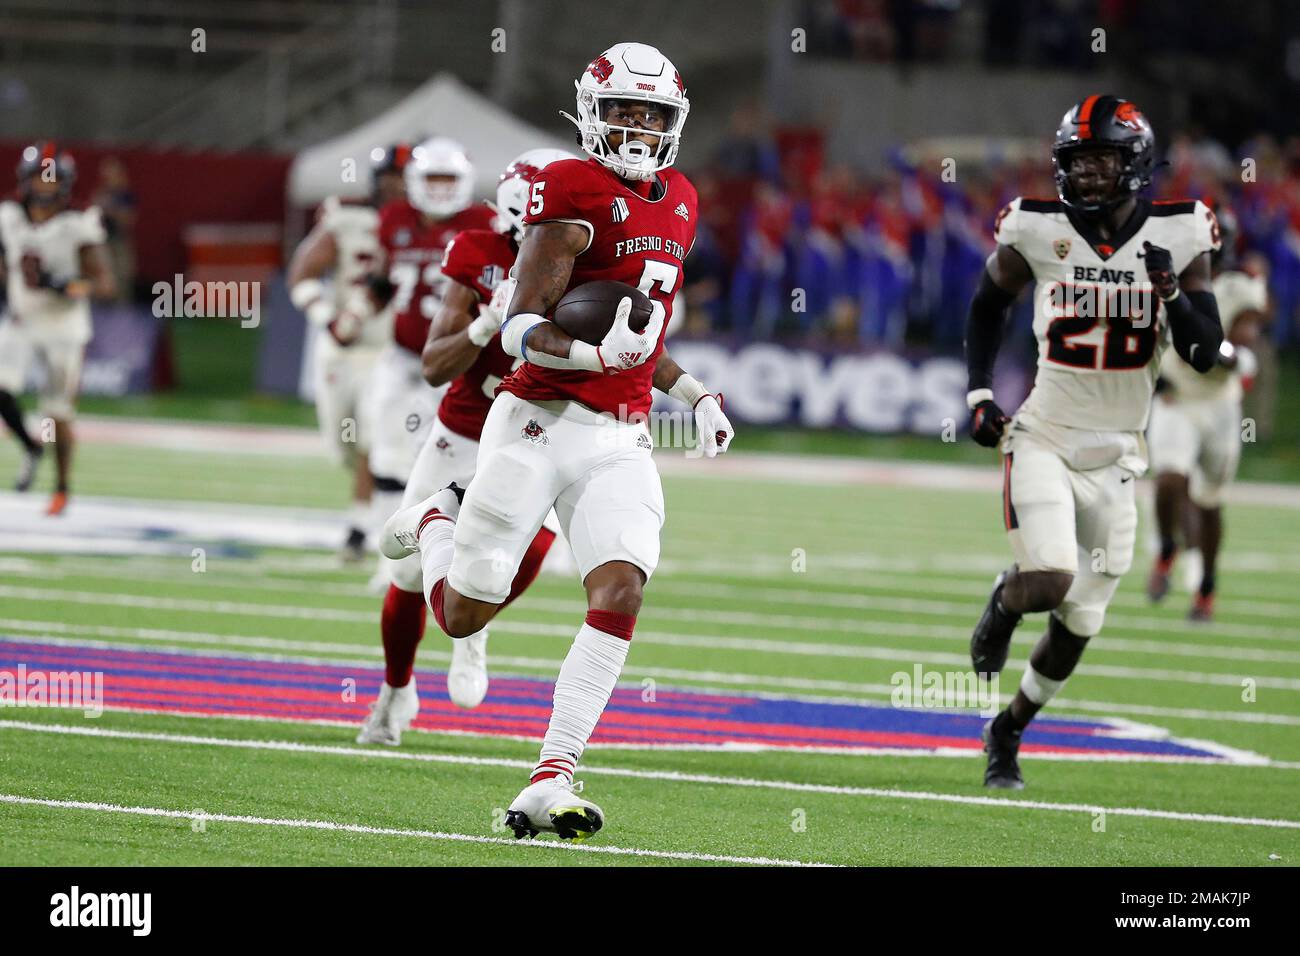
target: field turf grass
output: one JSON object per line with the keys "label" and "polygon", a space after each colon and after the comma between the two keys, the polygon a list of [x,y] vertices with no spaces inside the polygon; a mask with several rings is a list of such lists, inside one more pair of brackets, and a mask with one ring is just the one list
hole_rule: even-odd
{"label": "field turf grass", "polygon": [[[1300,857],[1300,562],[1300,509],[1243,505],[1229,508],[1218,621],[1198,628],[1185,622],[1186,594],[1152,609],[1140,593],[1147,560],[1140,555],[1056,713],[1119,717],[1262,755],[1274,763],[1258,766],[1024,759],[1028,788],[1017,795],[984,791],[981,758],[592,748],[578,774],[608,815],[607,828],[581,848],[511,841],[499,822],[537,753],[535,741],[412,731],[397,751],[360,749],[349,726],[110,711],[91,721],[74,710],[0,709],[0,864],[686,865],[769,861],[866,865],[1293,865]],[[668,477],[663,564],[650,586],[624,677],[627,682],[884,702],[892,675],[915,665],[959,668],[994,572],[1009,562],[996,493],[887,486],[844,486],[758,479],[716,480],[700,460],[698,477]],[[325,551],[270,549],[211,554],[201,575],[186,556],[28,554],[7,550],[0,536],[0,635],[95,640],[121,646],[274,654],[291,659],[379,662],[378,603],[363,587],[370,568],[341,569]],[[86,443],[79,450],[77,492],[89,496],[329,508],[346,499],[344,476],[320,458],[192,452]],[[581,588],[573,581],[544,576],[494,627],[489,651],[495,673],[553,678],[582,613]],[[1034,615],[1019,630],[1002,689],[1009,694],[1045,621]],[[445,669],[448,645],[431,624],[417,666]],[[0,449],[0,476],[10,474],[17,458],[7,441]],[[258,606],[304,608],[300,616],[257,612]],[[890,649],[870,656],[839,653],[842,648]],[[799,548],[806,570],[792,569]]]}

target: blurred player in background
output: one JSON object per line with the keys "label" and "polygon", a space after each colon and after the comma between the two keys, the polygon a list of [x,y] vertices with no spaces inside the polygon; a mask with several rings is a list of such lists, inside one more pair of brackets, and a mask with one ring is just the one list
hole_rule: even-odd
{"label": "blurred player in background", "polygon": [[[461,231],[446,248],[441,266],[446,285],[439,310],[430,326],[422,357],[424,379],[435,388],[450,383],[405,487],[402,503],[407,508],[453,482],[466,488],[474,475],[481,432],[496,390],[518,361],[501,350],[499,332],[503,317],[500,291],[518,252],[531,180],[547,163],[573,157],[556,149],[537,149],[524,152],[507,167],[498,181],[495,228]],[[427,617],[420,559],[414,554],[387,563],[391,582],[380,619],[387,677],[357,739],[359,743],[400,744],[400,735],[418,713],[419,705],[413,667]],[[479,704],[487,693],[486,645],[487,628],[455,642],[447,680],[450,699],[460,707],[471,708]],[[516,597],[534,579],[555,537],[554,528],[541,528],[526,554],[510,596]]]}
{"label": "blurred player in background", "polygon": [[73,444],[72,426],[85,348],[92,335],[90,299],[112,299],[116,288],[105,248],[106,234],[99,208],[73,209],[70,200],[77,172],[73,157],[50,140],[25,147],[17,168],[18,198],[0,203],[0,241],[7,278],[8,314],[0,319],[0,415],[26,451],[14,487],[21,492],[31,487],[44,446],[26,430],[16,398],[23,390],[30,366],[38,361],[45,371],[40,396],[40,414],[52,421],[58,480],[46,513],[60,515],[67,506]]}
{"label": "blurred player in background", "polygon": [[[404,169],[405,196],[382,207],[379,219],[379,240],[382,251],[380,271],[393,286],[393,332],[377,360],[371,397],[373,430],[369,468],[374,478],[372,514],[377,528],[397,509],[414,462],[431,428],[444,385],[436,389],[425,382],[420,361],[432,320],[437,314],[447,287],[441,267],[445,250],[457,234],[465,230],[490,229],[495,214],[485,205],[473,204],[474,168],[461,144],[447,137],[433,137],[414,147]],[[373,590],[380,594],[389,586],[388,574],[382,566],[371,581]]]}
{"label": "blurred player in background", "polygon": [[1258,367],[1253,351],[1266,315],[1268,295],[1266,274],[1237,268],[1234,251],[1235,232],[1231,214],[1222,217],[1222,247],[1215,257],[1214,293],[1225,332],[1215,368],[1201,376],[1176,354],[1163,363],[1147,435],[1156,483],[1155,507],[1161,548],[1148,580],[1147,593],[1154,603],[1166,597],[1180,534],[1184,537],[1188,552],[1184,559],[1200,557],[1199,579],[1189,616],[1191,620],[1208,621],[1213,618],[1217,560],[1223,533],[1222,502],[1224,492],[1235,475],[1241,452],[1243,420],[1241,403]]}
{"label": "blurred player in background", "polygon": [[372,481],[368,458],[372,428],[369,397],[375,360],[391,337],[392,315],[375,296],[370,283],[381,258],[378,236],[379,208],[404,196],[403,170],[411,152],[408,145],[397,144],[386,149],[378,148],[371,156],[372,191],[368,202],[350,202],[331,196],[321,206],[316,225],[296,249],[287,274],[291,298],[317,331],[314,346],[314,390],[319,427],[329,449],[353,474],[353,493],[342,557],[349,561],[361,560],[365,553],[366,530],[369,525]]}
{"label": "blurred player in background", "polygon": [[[1006,663],[1013,631],[1025,613],[1049,611],[1048,629],[1033,651],[1012,704],[985,725],[986,787],[1022,789],[1018,751],[1023,730],[1073,672],[1089,640],[1100,632],[1109,602],[1132,561],[1137,522],[1134,486],[1147,465],[1143,438],[1162,355],[1169,343],[1197,374],[1213,369],[1223,333],[1211,284],[1211,252],[1219,247],[1218,224],[1203,202],[1152,203],[1140,197],[1155,167],[1155,141],[1150,125],[1133,103],[1108,95],[1092,95],[1066,112],[1052,148],[1058,200],[1016,198],[999,215],[995,229],[996,244],[969,311],[966,344],[972,436],[979,444],[1003,450],[1003,518],[1017,564],[999,576],[971,639],[972,664],[977,674],[999,673]],[[1008,307],[1029,283],[1036,282],[1033,329],[1040,345],[1035,385],[1012,420],[993,401],[992,374]]]}
{"label": "blurred player in background", "polygon": [[[479,632],[513,594],[524,559],[553,506],[572,549],[587,593],[588,611],[557,677],[551,719],[529,783],[509,806],[506,822],[519,838],[550,830],[565,838],[586,838],[604,825],[602,808],[578,795],[573,773],[621,675],[646,584],[658,563],[665,508],[646,420],[655,386],[693,407],[704,455],[725,452],[734,434],[718,399],[679,367],[663,349],[663,334],[697,225],[696,190],[673,166],[689,106],[680,74],[658,50],[639,43],[619,43],[591,62],[576,85],[579,141],[590,159],[554,161],[532,179],[524,219],[527,228],[512,274],[502,341],[504,351],[525,361],[501,386],[482,430],[479,467],[467,492],[453,486],[393,515],[381,536],[381,547],[394,558],[420,551],[424,592],[441,628],[460,639]],[[630,296],[612,306],[613,322],[599,347],[574,339],[546,317],[567,291],[600,278],[638,287],[653,303],[648,326],[639,334],[629,328]]]}

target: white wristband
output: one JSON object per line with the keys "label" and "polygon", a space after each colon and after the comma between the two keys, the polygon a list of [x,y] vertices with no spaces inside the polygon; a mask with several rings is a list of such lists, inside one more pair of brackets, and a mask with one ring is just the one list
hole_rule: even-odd
{"label": "white wristband", "polygon": [[668,392],[669,396],[683,402],[692,408],[704,397],[709,394],[706,388],[690,374],[682,373]]}
{"label": "white wristband", "polygon": [[326,295],[325,285],[319,280],[312,278],[300,281],[292,289],[290,294],[292,303],[302,311],[313,325],[326,326],[334,319],[336,310],[334,305]]}
{"label": "white wristband", "polygon": [[466,329],[469,340],[478,347],[484,347],[500,329],[496,322],[490,317],[480,312]]}
{"label": "white wristband", "polygon": [[508,354],[514,357],[528,360],[524,347],[524,340],[529,332],[538,325],[550,321],[544,317],[536,314],[522,313],[505,319],[501,328],[501,348]]}
{"label": "white wristband", "polygon": [[966,402],[969,410],[974,410],[982,401],[992,401],[994,397],[993,392],[990,388],[974,389],[966,394]]}

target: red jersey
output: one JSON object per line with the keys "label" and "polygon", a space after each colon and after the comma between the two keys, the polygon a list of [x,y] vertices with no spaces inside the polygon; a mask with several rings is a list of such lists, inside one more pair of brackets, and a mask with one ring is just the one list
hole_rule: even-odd
{"label": "red jersey", "polygon": [[597,161],[572,159],[552,162],[533,178],[525,224],[564,220],[585,226],[591,238],[587,248],[577,257],[566,291],[596,280],[617,280],[645,292],[663,319],[658,341],[646,363],[615,375],[571,369],[552,369],[524,362],[500,387],[526,400],[573,399],[599,412],[610,412],[621,419],[650,412],[654,369],[670,319],[674,297],[682,285],[682,264],[694,241],[697,217],[697,192],[685,176],[671,168],[658,173],[658,182],[647,199]]}
{"label": "red jersey", "polygon": [[[452,432],[478,441],[497,387],[513,368],[517,360],[501,349],[499,332],[482,349],[472,365],[453,381],[443,398],[438,411],[439,418]],[[442,276],[474,289],[483,305],[490,301],[494,290],[506,276],[516,257],[517,248],[509,237],[490,230],[476,229],[462,232],[447,246],[441,266]]]}
{"label": "red jersey", "polygon": [[404,199],[388,203],[380,212],[378,238],[386,254],[389,278],[397,288],[393,302],[395,311],[394,338],[398,345],[418,355],[422,352],[431,322],[441,303],[445,285],[441,269],[444,250],[454,237],[464,230],[489,228],[495,214],[485,205],[473,205],[444,220],[430,220]]}

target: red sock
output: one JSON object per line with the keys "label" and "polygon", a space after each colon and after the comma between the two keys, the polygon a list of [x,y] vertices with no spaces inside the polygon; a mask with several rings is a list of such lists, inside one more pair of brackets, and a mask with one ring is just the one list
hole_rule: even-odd
{"label": "red sock", "polygon": [[529,545],[512,582],[510,592],[501,606],[504,608],[514,601],[536,578],[544,561],[545,557],[556,538],[556,533],[543,526]]}
{"label": "red sock", "polygon": [[381,631],[386,670],[386,682],[393,687],[404,687],[411,679],[418,645],[424,634],[426,619],[426,609],[422,594],[407,592],[391,584],[384,600],[381,618]]}
{"label": "red sock", "polygon": [[444,606],[444,589],[446,581],[445,577],[438,580],[430,591],[429,604],[433,611],[436,621],[445,634],[451,636],[446,624]]}
{"label": "red sock", "polygon": [[585,621],[587,625],[595,629],[627,641],[631,640],[636,620],[636,616],[608,610],[590,609],[587,614]]}

